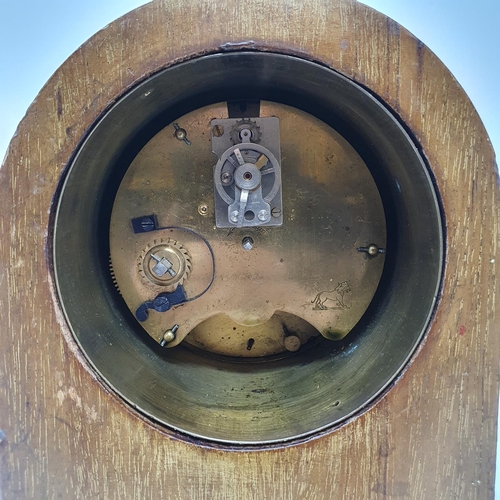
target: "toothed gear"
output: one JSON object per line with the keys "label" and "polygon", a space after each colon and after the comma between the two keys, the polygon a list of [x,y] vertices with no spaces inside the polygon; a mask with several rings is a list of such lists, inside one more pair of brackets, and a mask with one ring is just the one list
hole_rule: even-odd
{"label": "toothed gear", "polygon": [[111,277],[113,284],[117,290],[120,294],[121,296],[121,293],[116,277],[114,269],[112,263],[111,254],[109,257],[109,268]]}
{"label": "toothed gear", "polygon": [[261,139],[261,134],[260,127],[253,121],[249,119],[242,119],[235,124],[231,129],[231,140],[234,145],[242,143],[240,135],[241,130],[248,129],[252,132],[251,143],[259,143]]}
{"label": "toothed gear", "polygon": [[178,286],[183,284],[191,272],[192,264],[190,256],[186,248],[176,240],[169,239],[156,239],[149,243],[147,247],[143,249],[138,259],[138,270],[143,282],[150,288],[159,292],[173,292]]}

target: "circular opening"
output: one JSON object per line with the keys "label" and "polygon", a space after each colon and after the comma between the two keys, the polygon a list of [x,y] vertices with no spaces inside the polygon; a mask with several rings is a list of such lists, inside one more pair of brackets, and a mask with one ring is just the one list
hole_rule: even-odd
{"label": "circular opening", "polygon": [[254,220],[255,216],[254,212],[249,210],[245,212],[244,217],[247,221],[251,221]]}
{"label": "circular opening", "polygon": [[252,175],[250,171],[249,173],[248,171],[243,174],[243,178],[246,180],[248,180],[252,179]]}
{"label": "circular opening", "polygon": [[[97,123],[76,154],[60,192],[54,224],[53,257],[57,290],[69,325],[85,355],[106,383],[137,410],[174,430],[211,441],[248,446],[292,442],[336,427],[376,399],[397,377],[415,351],[426,330],[438,296],[444,251],[441,217],[435,189],[417,148],[393,114],[378,100],[353,82],[326,67],[294,57],[257,52],[222,54],[203,57],[171,67],[149,78],[122,98]],[[384,206],[387,230],[387,253],[383,275],[373,301],[355,328],[341,342],[322,340],[308,348],[266,360],[243,361],[207,355],[190,346],[164,349],[144,332],[115,289],[109,271],[109,224],[114,197],[129,165],[147,142],[160,130],[188,112],[217,102],[255,99],[285,104],[309,113],[335,129],[360,155],[376,182]],[[247,349],[258,348],[254,335],[247,339]],[[294,350],[296,343],[292,338],[288,343]],[[253,75],[251,87],[248,83],[248,73]]]}

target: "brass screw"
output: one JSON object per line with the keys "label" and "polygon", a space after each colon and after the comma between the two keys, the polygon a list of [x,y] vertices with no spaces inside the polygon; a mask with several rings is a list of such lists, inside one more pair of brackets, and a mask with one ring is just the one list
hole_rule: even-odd
{"label": "brass screw", "polygon": [[160,342],[160,344],[162,347],[169,343],[173,342],[175,340],[176,336],[176,331],[178,330],[179,326],[178,324],[175,324],[172,328],[168,330],[164,333]]}
{"label": "brass screw", "polygon": [[174,137],[181,141],[185,142],[187,145],[191,145],[191,143],[187,138],[187,134],[186,130],[182,128],[176,123],[174,123],[173,126],[175,130],[174,135]]}
{"label": "brass screw", "polygon": [[294,335],[290,335],[286,337],[284,341],[284,345],[287,350],[291,352],[295,352],[299,349],[301,345],[301,341],[299,337]]}
{"label": "brass screw", "polygon": [[387,251],[383,248],[380,248],[375,244],[372,243],[366,247],[359,247],[356,249],[360,252],[365,252],[372,257],[376,256],[380,253],[384,253]]}
{"label": "brass screw", "polygon": [[224,133],[224,129],[222,125],[217,124],[212,128],[212,132],[213,136],[217,137],[221,137]]}

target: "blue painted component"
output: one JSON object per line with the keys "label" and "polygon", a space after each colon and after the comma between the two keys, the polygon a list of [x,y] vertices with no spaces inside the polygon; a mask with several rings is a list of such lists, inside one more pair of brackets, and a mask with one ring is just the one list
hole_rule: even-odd
{"label": "blue painted component", "polygon": [[138,307],[135,314],[138,321],[143,322],[147,320],[149,315],[148,310],[152,309],[158,312],[165,312],[177,305],[184,303],[187,299],[186,294],[181,284],[172,292],[163,292],[158,295],[151,301],[146,301]]}

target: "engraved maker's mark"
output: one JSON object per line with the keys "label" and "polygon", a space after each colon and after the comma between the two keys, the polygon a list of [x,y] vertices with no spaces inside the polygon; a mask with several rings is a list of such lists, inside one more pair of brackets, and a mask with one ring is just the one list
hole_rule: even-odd
{"label": "engraved maker's mark", "polygon": [[348,308],[344,301],[344,296],[352,291],[348,281],[338,282],[338,285],[332,290],[327,290],[319,292],[311,302],[314,303],[313,310],[344,309]]}

